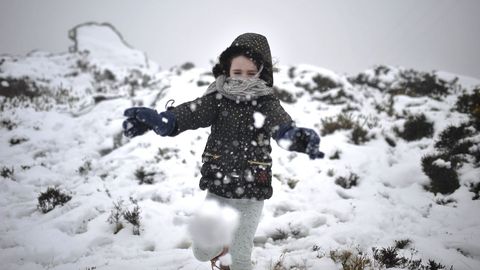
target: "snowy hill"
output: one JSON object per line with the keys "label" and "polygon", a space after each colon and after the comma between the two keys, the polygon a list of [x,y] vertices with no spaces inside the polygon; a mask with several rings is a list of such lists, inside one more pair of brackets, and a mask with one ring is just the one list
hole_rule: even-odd
{"label": "snowy hill", "polygon": [[[188,131],[174,138],[162,138],[151,132],[130,140],[122,136],[123,111],[130,106],[147,106],[163,111],[168,100],[174,99],[176,105],[202,95],[214,78],[209,70],[188,65],[161,70],[142,53],[128,45],[111,25],[85,24],[72,29],[69,35],[73,43],[70,52],[61,54],[33,52],[25,56],[2,55],[0,62],[0,253],[1,269],[209,269],[209,264],[196,261],[190,249],[191,242],[186,233],[188,222],[204,199],[205,193],[198,188],[202,152],[210,129]],[[365,263],[364,269],[381,269],[389,266],[399,269],[443,269],[480,269],[480,199],[480,143],[479,104],[480,80],[439,72],[422,72],[396,67],[378,66],[354,76],[340,75],[326,69],[307,65],[279,66],[275,76],[275,87],[285,109],[300,126],[315,128],[322,136],[321,149],[326,153],[327,159],[312,161],[306,156],[282,150],[272,141],[273,152],[274,194],[266,203],[255,241],[253,256],[256,269],[354,269],[351,265]],[[122,218],[122,213],[139,214],[139,224]],[[45,198],[57,198],[58,202],[47,204]]]}

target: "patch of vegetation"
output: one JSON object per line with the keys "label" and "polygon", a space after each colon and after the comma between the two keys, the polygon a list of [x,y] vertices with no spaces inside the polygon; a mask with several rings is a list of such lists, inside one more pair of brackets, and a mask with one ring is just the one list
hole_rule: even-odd
{"label": "patch of vegetation", "polygon": [[423,172],[430,178],[430,184],[425,188],[435,194],[440,193],[445,195],[450,194],[460,187],[458,175],[455,169],[458,167],[459,161],[455,159],[452,159],[452,157],[444,154],[432,154],[422,157],[421,161],[422,167]]}
{"label": "patch of vegetation", "polygon": [[308,235],[308,228],[300,224],[292,225],[290,222],[288,225],[288,229],[283,229],[277,228],[273,234],[269,236],[273,241],[284,240],[285,240],[291,237],[297,239],[305,237]]}
{"label": "patch of vegetation", "polygon": [[321,135],[323,136],[327,135],[332,134],[338,130],[344,130],[353,129],[353,128],[355,124],[355,120],[353,119],[353,115],[349,113],[342,113],[332,117],[327,117],[321,120],[322,126],[321,131]]}
{"label": "patch of vegetation", "polygon": [[346,92],[344,89],[337,89],[328,92],[321,96],[314,96],[312,99],[317,100],[330,105],[341,105],[346,104],[349,102],[354,101],[354,97]]}
{"label": "patch of vegetation", "polygon": [[136,235],[140,235],[140,218],[141,220],[140,213],[140,209],[136,200],[131,199],[131,200],[134,205],[133,209],[132,210],[128,210],[128,209],[123,212],[123,218],[131,224],[133,225],[133,234]]}
{"label": "patch of vegetation", "polygon": [[14,170],[14,168],[9,168],[5,166],[3,166],[0,172],[0,175],[4,178],[9,178],[13,180]]}
{"label": "patch of vegetation", "polygon": [[328,117],[321,120],[322,127],[321,130],[321,135],[324,136],[330,134],[332,134],[338,130],[350,130],[349,136],[350,142],[359,145],[363,144],[375,137],[373,136],[369,136],[369,133],[365,126],[372,128],[378,125],[378,119],[371,119],[368,117],[363,117],[359,116],[356,120],[351,113],[344,112],[332,117]]}
{"label": "patch of vegetation", "polygon": [[373,257],[382,267],[389,268],[399,267],[406,264],[408,261],[407,259],[398,255],[398,251],[397,248],[393,247],[388,247],[386,248],[380,248],[382,249],[374,248],[372,249],[373,253]]}
{"label": "patch of vegetation", "polygon": [[27,138],[19,137],[13,137],[9,140],[10,146],[11,146],[20,144],[24,142],[27,142],[28,140]]}
{"label": "patch of vegetation", "polygon": [[339,160],[342,153],[340,149],[339,151],[338,148],[329,158],[329,159],[334,160]]}
{"label": "patch of vegetation", "polygon": [[0,127],[1,127],[4,128],[2,127],[8,128],[6,129],[10,131],[17,127],[17,124],[8,119],[4,119],[0,121]]}
{"label": "patch of vegetation", "polygon": [[312,79],[312,80],[314,84],[312,87],[310,84],[306,84],[296,83],[295,86],[303,88],[308,92],[312,94],[312,93],[317,92],[323,93],[327,92],[327,91],[341,86],[341,85],[331,79],[331,78],[323,76],[320,74],[316,74]]}
{"label": "patch of vegetation", "polygon": [[374,76],[369,76],[369,74],[363,73],[358,74],[356,77],[352,78],[348,78],[349,82],[353,84],[361,85],[365,85],[382,91],[386,91],[387,90],[389,85],[385,85],[380,78],[380,76],[384,76],[391,72],[391,70],[388,66],[379,65],[374,68]]}
{"label": "patch of vegetation", "polygon": [[[459,186],[458,171],[465,163],[469,163],[476,167],[480,167],[480,148],[474,139],[479,135],[479,131],[472,125],[472,121],[468,121],[455,126],[453,125],[447,127],[440,133],[434,145],[437,153],[427,155],[422,158],[422,167],[423,171],[430,179],[430,184],[425,188],[435,193],[450,194],[456,190]],[[478,191],[470,185],[470,191],[475,194],[473,199],[478,199]]]}
{"label": "patch of vegetation", "polygon": [[350,188],[358,185],[359,176],[358,175],[354,173],[351,173],[347,176],[340,176],[336,178],[335,183],[345,189],[350,189]]}
{"label": "patch of vegetation", "polygon": [[113,203],[113,207],[111,210],[109,218],[108,217],[107,222],[114,225],[114,235],[124,228],[124,220],[133,225],[132,233],[135,235],[140,235],[140,225],[141,227],[140,221],[141,217],[140,216],[140,209],[137,201],[130,197],[130,200],[134,206],[132,210],[124,209],[123,200],[119,200]]}
{"label": "patch of vegetation", "polygon": [[196,66],[191,62],[187,62],[183,64],[180,67],[181,69],[186,71],[194,68]]}
{"label": "patch of vegetation", "polygon": [[211,82],[200,80],[197,81],[197,86],[199,87],[206,86],[211,84]]}
{"label": "patch of vegetation", "polygon": [[140,185],[145,184],[153,184],[155,172],[146,172],[144,168],[145,167],[139,167],[135,172],[135,176],[138,181],[138,182]]}
{"label": "patch of vegetation", "polygon": [[478,183],[470,183],[469,191],[474,193],[475,194],[473,198],[471,199],[476,200],[478,200],[480,197],[480,182],[476,182]]}
{"label": "patch of vegetation", "polygon": [[340,263],[343,270],[360,270],[367,269],[367,267],[371,266],[371,261],[368,256],[360,251],[353,252],[349,250],[331,250],[329,256],[335,263]]}
{"label": "patch of vegetation", "polygon": [[159,148],[156,157],[155,155],[155,160],[158,162],[162,160],[169,160],[172,158],[179,158],[178,154],[179,150],[180,149],[174,148]]}
{"label": "patch of vegetation", "polygon": [[412,244],[412,241],[409,239],[403,239],[401,240],[395,240],[395,248],[400,249],[404,249],[408,247]]}
{"label": "patch of vegetation", "polygon": [[98,83],[106,81],[112,82],[116,80],[116,77],[113,72],[108,69],[103,69],[105,70],[94,70],[93,73],[94,80]]}
{"label": "patch of vegetation", "polygon": [[77,170],[80,175],[84,176],[88,174],[92,169],[92,164],[90,160],[86,160],[88,161],[85,161],[83,165],[78,168],[78,170]]}
{"label": "patch of vegetation", "polygon": [[60,191],[58,188],[54,187],[49,187],[46,192],[43,192],[39,195],[37,208],[38,208],[44,213],[46,213],[52,210],[57,206],[62,206],[66,203],[71,200],[72,197]]}
{"label": "patch of vegetation", "polygon": [[360,125],[356,124],[352,130],[350,134],[350,141],[354,143],[355,145],[359,145],[363,144],[367,142],[372,138],[368,136],[368,131]]}
{"label": "patch of vegetation", "polygon": [[0,86],[0,96],[3,96],[7,98],[19,97],[20,96],[26,97],[30,99],[40,96],[39,88],[36,83],[28,78],[14,79],[16,78],[0,78],[1,83]]}
{"label": "patch of vegetation", "polygon": [[426,116],[423,113],[418,115],[409,115],[403,127],[403,130],[399,130],[398,128],[394,128],[394,132],[400,137],[407,141],[411,141],[418,140],[424,138],[430,138],[433,136],[434,128],[433,122],[427,120]]}
{"label": "patch of vegetation", "polygon": [[425,96],[437,99],[450,94],[450,90],[454,87],[458,80],[457,78],[449,82],[442,79],[438,77],[435,73],[431,73],[421,72],[410,69],[408,70],[402,70],[399,74],[398,82],[393,85],[389,91],[390,94],[395,95],[405,95],[413,97],[421,97]]}
{"label": "patch of vegetation", "polygon": [[117,234],[124,226],[122,221],[123,213],[123,200],[119,200],[119,201],[113,203],[113,207],[111,210],[109,218],[107,220],[110,224],[114,225],[114,234]]}
{"label": "patch of vegetation", "polygon": [[276,96],[277,97],[283,102],[290,104],[297,102],[296,96],[292,94],[286,90],[278,88],[279,87],[275,86],[274,85],[273,90]]}
{"label": "patch of vegetation", "polygon": [[[381,248],[373,247],[371,252],[364,252],[358,248],[346,249],[340,249],[332,250],[329,252],[322,252],[320,246],[314,245],[313,250],[318,253],[317,258],[329,257],[334,262],[341,265],[341,270],[381,270],[393,268],[395,269],[416,270],[447,270],[445,266],[430,259],[424,263],[421,259],[414,259],[414,254],[418,253],[415,249],[411,249],[412,255],[408,258],[402,256],[398,253],[399,249],[403,249],[411,244],[411,240],[403,240],[395,241],[395,247],[391,247]],[[451,266],[448,270],[453,270],[453,266]]]}
{"label": "patch of vegetation", "polygon": [[478,86],[473,92],[472,94],[464,94],[460,96],[459,97],[456,103],[455,108],[460,112],[465,113],[469,115],[473,122],[473,123],[477,129],[480,129],[480,86]]}

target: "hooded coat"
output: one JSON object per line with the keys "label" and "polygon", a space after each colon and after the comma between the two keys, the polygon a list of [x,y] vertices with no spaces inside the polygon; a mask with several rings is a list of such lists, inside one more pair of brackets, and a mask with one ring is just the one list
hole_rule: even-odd
{"label": "hooded coat", "polygon": [[[175,132],[169,136],[175,136],[184,131],[211,126],[211,132],[208,138],[202,157],[201,177],[199,186],[203,190],[207,190],[219,196],[236,199],[245,198],[261,200],[268,199],[272,196],[273,191],[271,183],[272,177],[272,164],[270,138],[275,137],[279,127],[292,124],[292,119],[282,107],[278,98],[273,94],[261,96],[248,101],[237,101],[226,98],[218,92],[213,92],[189,102],[184,103],[170,110],[175,115],[176,123]],[[258,34],[248,33],[240,36],[220,55],[220,63],[222,63],[222,57],[233,51],[244,50],[244,55],[253,55],[256,61],[261,61],[268,74],[259,77],[270,79],[269,83],[273,84],[273,76],[270,50],[266,38]]]}

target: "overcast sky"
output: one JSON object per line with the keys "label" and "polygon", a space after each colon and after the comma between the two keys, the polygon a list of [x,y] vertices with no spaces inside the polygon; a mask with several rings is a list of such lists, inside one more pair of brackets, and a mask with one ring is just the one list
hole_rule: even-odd
{"label": "overcast sky", "polygon": [[264,34],[269,40],[273,56],[279,65],[310,64],[327,68],[340,73],[354,74],[378,64],[383,64],[413,68],[425,71],[440,70],[480,78],[480,0],[334,0],[330,1],[310,0],[239,0],[235,1],[221,0],[77,0],[0,0],[0,54],[25,54],[34,49],[51,52],[65,52],[71,44],[67,34],[68,30],[78,24],[90,21],[111,23],[119,30],[130,45],[143,51],[164,69],[190,61],[201,67],[210,68],[221,52],[242,32],[255,32]]}

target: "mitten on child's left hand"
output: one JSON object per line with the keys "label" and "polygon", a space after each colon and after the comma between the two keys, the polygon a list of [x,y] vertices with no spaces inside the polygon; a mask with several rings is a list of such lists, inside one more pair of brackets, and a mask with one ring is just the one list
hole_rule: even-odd
{"label": "mitten on child's left hand", "polygon": [[127,137],[132,138],[136,136],[142,135],[151,129],[145,124],[141,122],[134,118],[127,118],[122,124],[123,130],[123,134]]}
{"label": "mitten on child's left hand", "polygon": [[306,128],[300,128],[292,126],[282,132],[278,137],[277,141],[282,140],[288,140],[289,142],[287,150],[291,151],[295,151],[305,153],[312,159],[323,158],[325,154],[319,150],[320,138],[318,134],[312,129]]}

